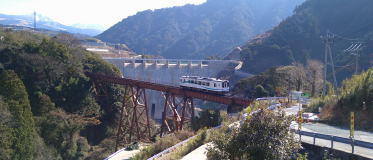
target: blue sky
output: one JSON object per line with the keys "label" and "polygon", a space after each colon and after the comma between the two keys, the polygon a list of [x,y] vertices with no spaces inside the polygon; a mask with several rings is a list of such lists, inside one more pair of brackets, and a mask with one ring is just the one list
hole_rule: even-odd
{"label": "blue sky", "polygon": [[139,11],[150,9],[155,9],[175,6],[179,6],[187,4],[201,4],[207,0],[0,0],[0,13],[21,15],[32,14],[34,10],[38,13],[51,18],[54,20],[67,25],[78,24],[97,24],[106,28],[111,26],[124,18],[128,16],[133,15]]}

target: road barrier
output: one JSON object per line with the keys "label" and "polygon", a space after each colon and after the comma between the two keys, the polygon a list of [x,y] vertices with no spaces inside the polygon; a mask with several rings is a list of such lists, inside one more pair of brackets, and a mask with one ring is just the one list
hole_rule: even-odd
{"label": "road barrier", "polygon": [[342,137],[330,135],[317,133],[304,131],[300,131],[295,129],[291,129],[291,131],[302,136],[314,137],[313,138],[313,145],[315,145],[316,139],[316,138],[326,140],[330,140],[331,142],[331,147],[333,150],[333,143],[336,142],[347,144],[351,145],[352,149],[352,153],[354,153],[354,147],[357,146],[370,149],[373,149],[373,143],[371,142],[367,142],[359,140],[357,140],[349,138]]}

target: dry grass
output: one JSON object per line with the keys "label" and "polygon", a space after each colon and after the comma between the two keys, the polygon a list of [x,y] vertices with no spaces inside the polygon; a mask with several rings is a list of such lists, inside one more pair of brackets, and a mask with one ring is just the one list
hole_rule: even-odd
{"label": "dry grass", "polygon": [[199,131],[197,136],[190,140],[185,144],[184,145],[179,147],[170,153],[161,158],[161,160],[168,160],[181,159],[181,158],[207,142],[208,137],[208,133],[207,129],[204,129]]}
{"label": "dry grass", "polygon": [[183,130],[174,134],[171,134],[161,138],[157,138],[156,142],[153,144],[141,150],[140,153],[136,154],[133,158],[130,159],[135,160],[140,160],[147,159],[156,154],[178,143],[194,135],[195,134],[191,131],[187,130]]}

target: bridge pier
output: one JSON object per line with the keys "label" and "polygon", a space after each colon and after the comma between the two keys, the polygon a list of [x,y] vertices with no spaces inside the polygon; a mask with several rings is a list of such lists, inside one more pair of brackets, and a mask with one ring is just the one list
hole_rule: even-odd
{"label": "bridge pier", "polygon": [[174,95],[169,93],[165,93],[164,95],[165,101],[162,117],[161,136],[162,136],[167,133],[175,132],[179,131],[183,129],[183,124],[186,123],[191,122],[194,116],[194,106],[193,99],[189,97],[184,97],[178,98],[178,97]]}
{"label": "bridge pier", "polygon": [[131,143],[133,140],[138,141],[150,141],[151,134],[150,131],[150,125],[148,113],[148,108],[146,100],[146,96],[145,89],[143,88],[130,86],[126,86],[125,93],[120,111],[120,117],[119,124],[117,130],[116,145],[115,149],[117,150],[120,145],[125,144]]}

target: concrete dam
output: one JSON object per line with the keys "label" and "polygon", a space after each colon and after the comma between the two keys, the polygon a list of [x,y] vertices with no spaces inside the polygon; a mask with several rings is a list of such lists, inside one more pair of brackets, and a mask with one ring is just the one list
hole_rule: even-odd
{"label": "concrete dam", "polygon": [[[240,63],[239,61],[229,60],[193,60],[171,59],[143,59],[121,58],[105,58],[105,60],[117,66],[121,71],[124,77],[139,80],[170,85],[179,86],[179,78],[182,76],[195,76],[212,77],[216,77],[218,73],[225,69],[229,67],[233,68],[237,67]],[[146,93],[149,111],[149,115],[154,119],[162,119],[162,112],[164,105],[165,98],[164,100],[162,93],[157,91],[147,90]]]}

